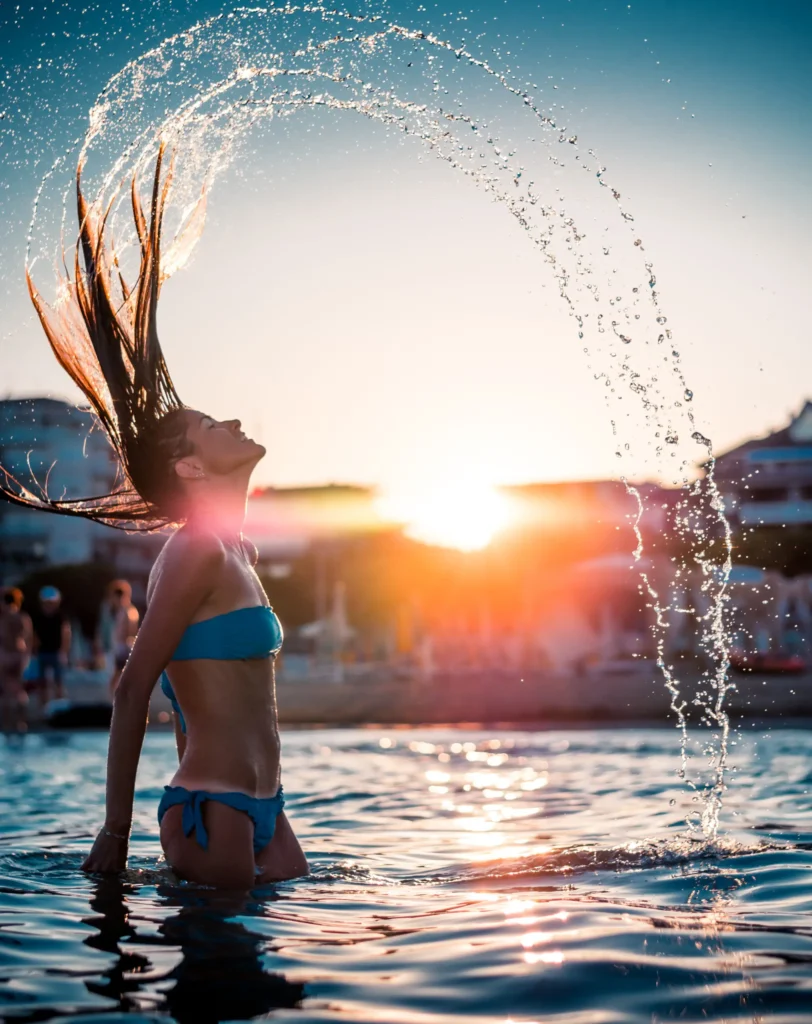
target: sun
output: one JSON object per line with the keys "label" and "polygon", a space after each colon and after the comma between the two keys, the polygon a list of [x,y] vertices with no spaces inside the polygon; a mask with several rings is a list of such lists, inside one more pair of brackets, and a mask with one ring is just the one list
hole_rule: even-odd
{"label": "sun", "polygon": [[455,486],[448,485],[418,494],[386,495],[381,498],[381,512],[385,517],[404,524],[406,535],[423,543],[467,551],[474,551],[484,549],[511,520],[511,509],[505,496],[492,486],[464,484]]}

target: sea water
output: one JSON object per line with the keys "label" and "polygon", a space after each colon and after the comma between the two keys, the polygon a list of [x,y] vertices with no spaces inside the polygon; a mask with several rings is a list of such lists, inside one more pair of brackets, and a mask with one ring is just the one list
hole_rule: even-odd
{"label": "sea water", "polygon": [[727,829],[712,841],[684,836],[687,793],[673,773],[680,740],[674,730],[479,731],[372,729],[287,731],[283,738],[283,773],[289,817],[311,863],[311,876],[235,898],[176,883],[162,860],[155,819],[156,803],[177,759],[169,733],[148,734],[139,773],[129,871],[120,879],[86,878],[79,866],[103,817],[106,735],[88,732],[31,735],[0,750],[0,1018],[11,1021],[223,1021],[256,1019],[417,1024],[481,1021],[574,1024],[652,1024],[659,1021],[809,1021],[812,1017],[812,732],[793,729],[739,736],[732,752],[736,767],[726,799]]}

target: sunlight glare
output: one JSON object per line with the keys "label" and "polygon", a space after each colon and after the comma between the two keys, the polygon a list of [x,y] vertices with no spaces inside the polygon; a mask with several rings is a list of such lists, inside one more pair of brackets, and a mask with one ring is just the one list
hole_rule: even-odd
{"label": "sunlight glare", "polygon": [[485,548],[499,532],[509,525],[514,516],[509,499],[492,485],[465,483],[454,485],[449,483],[421,493],[388,493],[379,498],[379,512],[384,518],[405,524],[407,536],[427,544],[473,552]]}

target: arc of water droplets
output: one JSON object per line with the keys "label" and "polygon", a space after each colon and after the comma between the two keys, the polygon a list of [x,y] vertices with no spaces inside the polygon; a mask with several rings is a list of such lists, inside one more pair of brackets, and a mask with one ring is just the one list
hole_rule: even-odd
{"label": "arc of water droplets", "polygon": [[[238,137],[260,118],[317,106],[357,112],[419,139],[447,163],[467,175],[504,205],[543,254],[583,339],[588,313],[579,309],[570,287],[583,288],[595,302],[601,301],[599,287],[591,277],[593,270],[578,247],[586,236],[573,217],[543,201],[530,182],[519,188],[522,172],[473,116],[398,98],[392,90],[380,89],[356,74],[324,70],[316,64],[301,68],[284,67],[282,61],[322,56],[331,50],[354,47],[364,55],[391,40],[424,45],[446,53],[493,78],[522,104],[546,133],[559,132],[558,142],[578,143],[542,109],[530,92],[512,84],[507,75],[464,49],[423,31],[385,22],[383,18],[352,15],[316,4],[288,5],[279,8],[242,7],[210,17],[170,37],[111,77],[91,111],[89,128],[80,143],[79,159],[83,164],[115,118],[146,85],[149,63],[155,60],[165,73],[172,64],[174,46],[190,47],[195,39],[205,43],[208,33],[256,18],[287,17],[303,14],[359,26],[383,25],[377,30],[334,35],[288,52],[262,53],[263,68],[241,63],[228,74],[183,101],[159,122],[150,122],[126,144],[104,174],[98,192],[98,203],[111,194],[115,204],[125,173],[143,166],[154,156],[159,136],[180,139],[193,127],[206,131],[217,123],[226,125],[218,148],[205,173],[202,191],[207,191],[232,158]],[[716,835],[725,784],[729,723],[724,703],[729,684],[725,619],[725,594],[731,559],[730,530],[715,480],[712,444],[696,430],[693,409],[683,409],[693,439],[708,451],[708,472],[704,487],[687,484],[688,459],[684,457],[678,469],[686,495],[675,513],[678,533],[701,536],[696,520],[707,505],[711,521],[721,525],[726,555],[719,573],[704,547],[693,555],[703,575],[702,592],[711,600],[709,610],[698,617],[705,627],[707,649],[713,666],[708,679],[716,698],[703,709],[719,730],[718,749],[710,749],[714,780],[705,788],[701,827],[707,839]],[[639,294],[622,313],[627,327],[612,319],[610,332],[623,345],[615,386],[625,382],[639,400],[649,429],[668,444],[680,443],[668,399],[657,377],[635,368],[635,351],[631,345],[640,299]],[[666,658],[667,614],[679,611],[674,600],[665,600],[642,563],[644,503],[641,492],[623,476],[624,484],[637,505],[633,525],[637,541],[634,557],[653,610],[658,667],[663,674],[681,735],[680,777],[685,777],[688,754],[687,701],[680,696],[680,684]],[[208,115],[205,110],[233,90],[282,79],[318,81],[350,91],[350,98],[280,88],[261,98],[253,94],[236,98]],[[634,236],[633,218],[623,207],[620,192],[609,183],[594,151],[588,151],[592,164],[580,163],[584,170],[593,170],[601,189],[608,189],[637,249],[643,246]],[[491,149],[498,174],[475,167],[472,147],[464,148],[452,131],[457,125],[472,130],[479,144]],[[50,179],[67,160],[75,145],[52,166],[38,188],[28,237],[27,262],[32,267],[31,251],[42,193]],[[665,361],[685,401],[691,400],[676,350]],[[667,322],[659,307],[653,263],[645,262],[650,297],[657,324]],[[565,253],[556,253],[553,242],[563,230]],[[605,336],[604,313],[597,313],[596,334]],[[671,331],[663,328],[657,343],[671,342]],[[65,233],[68,185],[63,196],[63,238]],[[611,376],[605,370],[595,375],[611,385]],[[609,386],[604,396],[608,405],[616,388]],[[502,183],[502,175],[514,184],[513,194]],[[547,158],[560,168],[565,165],[551,153]],[[562,256],[575,258],[572,271]],[[541,226],[533,221],[536,211],[543,217]],[[692,510],[690,498],[699,503],[699,512]],[[612,428],[617,437],[618,423],[613,417]]]}

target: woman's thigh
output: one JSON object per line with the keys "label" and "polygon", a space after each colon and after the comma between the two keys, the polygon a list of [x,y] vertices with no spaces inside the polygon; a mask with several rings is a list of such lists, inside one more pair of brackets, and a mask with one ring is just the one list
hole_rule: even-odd
{"label": "woman's thigh", "polygon": [[178,805],[169,808],[164,815],[160,829],[161,842],[167,861],[177,875],[186,880],[225,889],[249,890],[255,883],[255,868],[253,846],[253,822],[245,813],[215,801],[205,801],[202,810],[204,823],[208,834],[208,845],[205,850],[196,842],[194,829],[187,838],[182,829],[182,806]]}
{"label": "woman's thigh", "polygon": [[281,812],[277,818],[273,837],[257,855],[256,862],[259,872],[257,879],[258,884],[287,880],[309,874],[307,860],[284,812]]}

